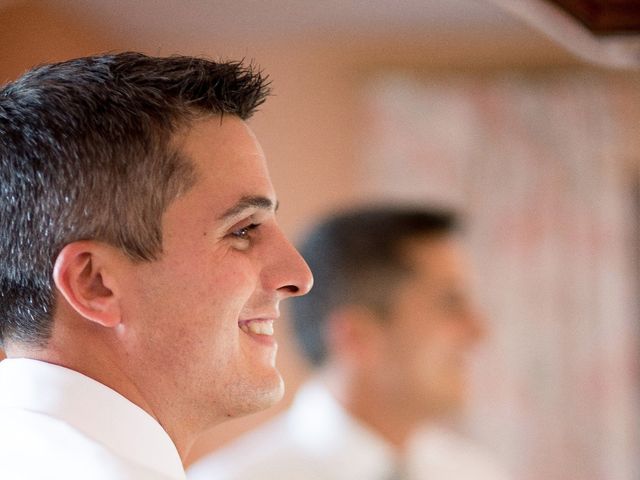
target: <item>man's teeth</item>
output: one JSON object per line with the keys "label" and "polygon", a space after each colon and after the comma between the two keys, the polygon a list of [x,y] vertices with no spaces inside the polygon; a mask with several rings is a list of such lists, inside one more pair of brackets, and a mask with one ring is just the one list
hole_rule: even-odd
{"label": "man's teeth", "polygon": [[251,321],[241,324],[240,327],[245,333],[251,333],[261,335],[266,335],[270,336],[274,334],[273,321],[269,320],[262,320],[258,321]]}

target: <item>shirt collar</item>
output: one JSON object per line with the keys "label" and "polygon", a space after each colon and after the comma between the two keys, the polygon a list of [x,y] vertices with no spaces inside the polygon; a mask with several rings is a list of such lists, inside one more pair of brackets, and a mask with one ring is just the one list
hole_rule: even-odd
{"label": "shirt collar", "polygon": [[120,456],[154,471],[178,480],[183,480],[185,476],[178,452],[170,438],[158,422],[145,411],[115,391],[91,378],[70,369],[36,360],[19,358],[3,360],[0,364],[0,406],[15,407],[48,415],[66,422]]}
{"label": "shirt collar", "polygon": [[332,467],[344,474],[344,478],[377,478],[393,470],[397,460],[393,447],[381,437],[349,415],[335,399],[319,379],[314,379],[303,386],[298,392],[286,419],[289,429],[298,445],[313,456],[331,460]]}

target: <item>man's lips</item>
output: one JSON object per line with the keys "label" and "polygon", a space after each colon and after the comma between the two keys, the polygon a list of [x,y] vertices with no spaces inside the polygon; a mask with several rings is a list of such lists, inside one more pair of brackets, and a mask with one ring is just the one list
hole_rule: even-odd
{"label": "man's lips", "polygon": [[273,336],[274,332],[273,324],[275,320],[272,318],[256,318],[252,319],[241,320],[237,323],[242,331],[248,334],[250,333],[256,335]]}

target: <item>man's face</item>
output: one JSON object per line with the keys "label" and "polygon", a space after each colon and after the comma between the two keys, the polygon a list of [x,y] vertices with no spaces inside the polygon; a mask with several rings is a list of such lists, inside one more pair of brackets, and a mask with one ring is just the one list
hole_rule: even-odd
{"label": "man's face", "polygon": [[311,286],[312,278],[308,267],[277,226],[275,218],[276,200],[261,148],[251,131],[244,122],[232,115],[196,121],[176,142],[194,164],[197,174],[196,184],[170,205],[163,216],[163,252],[157,261],[130,264],[123,306],[123,328],[130,328],[130,359],[144,372],[138,382],[152,381],[154,385],[141,385],[148,391],[171,393],[155,402],[171,402],[173,408],[182,406],[194,422],[201,422],[203,414],[213,423],[225,417],[233,417],[266,408],[281,398],[283,391],[282,379],[275,367],[276,347],[272,334],[273,325],[278,323],[280,301],[288,296],[305,294]]}
{"label": "man's face", "polygon": [[383,371],[389,374],[382,374],[383,390],[393,404],[398,405],[409,415],[417,418],[443,414],[456,410],[464,400],[467,377],[467,364],[469,351],[482,334],[481,320],[470,298],[467,267],[462,249],[453,238],[444,237],[433,239],[416,239],[407,243],[407,258],[414,269],[412,275],[398,284],[396,296],[392,301],[389,317],[383,323],[382,359]]}

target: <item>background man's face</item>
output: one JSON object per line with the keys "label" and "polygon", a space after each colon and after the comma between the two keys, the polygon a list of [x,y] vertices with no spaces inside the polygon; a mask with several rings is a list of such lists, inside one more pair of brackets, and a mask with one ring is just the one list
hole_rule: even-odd
{"label": "background man's face", "polygon": [[279,301],[295,293],[304,294],[311,286],[311,276],[307,266],[297,252],[284,237],[275,220],[276,201],[261,148],[245,123],[232,115],[196,121],[176,142],[196,166],[198,180],[190,190],[172,203],[163,216],[163,254],[157,261],[132,265],[125,312],[132,321],[129,327],[135,330],[135,343],[130,346],[132,359],[147,370],[146,377],[165,384],[160,391],[173,391],[176,400],[186,407],[190,420],[201,422],[203,416],[214,423],[225,417],[232,417],[265,408],[281,398],[283,391],[282,379],[275,367],[276,345],[270,333],[272,323],[279,315]]}
{"label": "background man's face", "polygon": [[392,301],[389,317],[384,324],[384,345],[381,365],[385,365],[383,377],[383,389],[392,399],[393,404],[399,405],[410,415],[417,418],[443,414],[456,410],[464,400],[467,381],[467,358],[471,348],[483,333],[481,321],[470,298],[467,267],[463,251],[453,238],[443,237],[436,239],[416,239],[407,244],[406,254],[414,270],[414,274],[398,285],[396,297]]}

